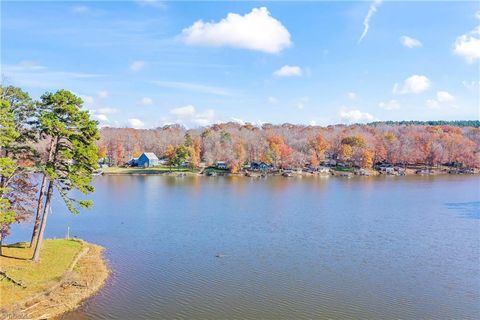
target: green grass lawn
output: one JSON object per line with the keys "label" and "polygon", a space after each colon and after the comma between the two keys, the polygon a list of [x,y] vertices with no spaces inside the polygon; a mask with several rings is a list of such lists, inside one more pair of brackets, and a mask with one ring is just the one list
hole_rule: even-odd
{"label": "green grass lawn", "polygon": [[104,174],[157,174],[171,172],[196,172],[192,170],[193,169],[182,167],[155,166],[157,167],[142,168],[138,167],[121,168],[123,167],[110,167],[102,169]]}
{"label": "green grass lawn", "polygon": [[209,167],[204,170],[204,172],[205,174],[210,173],[227,173],[230,171],[227,169],[219,169],[215,167]]}
{"label": "green grass lawn", "polygon": [[29,248],[25,243],[3,246],[3,256],[0,256],[0,269],[5,272],[14,279],[21,282],[26,288],[16,285],[6,279],[0,280],[0,307],[22,300],[44,290],[60,279],[67,269],[69,268],[77,254],[82,250],[83,245],[80,241],[63,239],[53,240],[46,239],[43,244],[40,261],[36,263],[30,260],[33,253],[33,249]]}
{"label": "green grass lawn", "polygon": [[333,170],[343,172],[353,172],[354,169],[350,167],[342,167],[339,166],[332,168]]}

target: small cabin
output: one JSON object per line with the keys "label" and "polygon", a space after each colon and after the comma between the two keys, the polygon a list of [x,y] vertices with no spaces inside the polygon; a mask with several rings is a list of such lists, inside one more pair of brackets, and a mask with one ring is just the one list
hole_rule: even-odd
{"label": "small cabin", "polygon": [[138,165],[137,160],[138,162],[138,158],[131,158],[127,163],[128,166],[134,167]]}
{"label": "small cabin", "polygon": [[227,162],[221,161],[217,161],[216,164],[216,168],[219,169],[228,169],[228,167],[226,163]]}
{"label": "small cabin", "polygon": [[272,169],[272,166],[264,162],[252,162],[250,165],[250,169],[254,171],[267,171]]}
{"label": "small cabin", "polygon": [[330,173],[330,169],[329,167],[321,166],[318,168],[318,172],[321,173]]}
{"label": "small cabin", "polygon": [[146,168],[147,167],[152,167],[158,165],[159,165],[159,160],[157,156],[153,153],[149,152],[144,152],[146,153],[142,153],[142,154],[136,161],[137,166]]}
{"label": "small cabin", "polygon": [[394,167],[384,166],[380,166],[378,170],[383,173],[392,175],[396,173]]}
{"label": "small cabin", "polygon": [[159,160],[159,165],[163,165],[164,166],[169,164],[169,159],[164,157],[160,159]]}

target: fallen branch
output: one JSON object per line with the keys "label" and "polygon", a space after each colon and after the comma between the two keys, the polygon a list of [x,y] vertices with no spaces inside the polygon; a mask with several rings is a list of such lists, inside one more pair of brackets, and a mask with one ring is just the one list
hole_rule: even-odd
{"label": "fallen branch", "polygon": [[27,288],[26,287],[21,281],[16,280],[10,276],[4,271],[0,270],[0,275],[4,277],[1,279],[0,280],[6,279],[13,283],[14,284],[23,288]]}

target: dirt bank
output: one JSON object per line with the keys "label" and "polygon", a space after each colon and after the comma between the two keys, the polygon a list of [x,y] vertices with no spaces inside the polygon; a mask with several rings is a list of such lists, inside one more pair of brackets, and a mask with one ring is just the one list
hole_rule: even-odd
{"label": "dirt bank", "polygon": [[99,246],[91,244],[81,241],[83,247],[81,252],[77,255],[63,275],[59,280],[47,287],[23,300],[2,307],[0,314],[0,319],[51,319],[76,308],[86,299],[95,294],[103,285],[108,277],[110,272],[103,257],[103,248]]}

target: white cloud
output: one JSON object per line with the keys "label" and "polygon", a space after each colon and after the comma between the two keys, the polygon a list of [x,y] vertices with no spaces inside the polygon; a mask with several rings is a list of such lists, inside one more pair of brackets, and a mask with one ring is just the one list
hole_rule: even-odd
{"label": "white cloud", "polygon": [[434,99],[428,99],[426,102],[426,106],[431,109],[438,109],[440,106],[438,101]]}
{"label": "white cloud", "polygon": [[148,97],[144,97],[141,99],[141,103],[144,105],[149,105],[153,104],[153,99],[152,99]]}
{"label": "white cloud", "polygon": [[133,128],[138,129],[143,128],[145,126],[144,122],[137,118],[131,118],[127,120],[128,125]]}
{"label": "white cloud", "polygon": [[310,98],[306,96],[301,98],[300,98],[298,102],[296,104],[296,108],[300,110],[304,109],[306,102],[307,104],[310,100]]}
{"label": "white cloud", "polygon": [[467,34],[464,34],[458,37],[455,42],[453,51],[457,55],[464,57],[468,63],[472,63],[480,58],[480,25],[473,30]]}
{"label": "white cloud", "polygon": [[440,102],[451,102],[451,101],[455,100],[454,96],[449,93],[446,91],[438,91],[437,94],[437,100]]}
{"label": "white cloud", "polygon": [[28,71],[39,71],[47,69],[45,68],[47,67],[38,64],[37,62],[29,60],[24,60],[17,63],[19,64],[13,65],[9,65],[3,66],[13,71],[17,71],[21,72]]}
{"label": "white cloud", "polygon": [[103,75],[77,72],[61,71],[51,70],[44,66],[38,64],[32,61],[21,61],[20,63],[11,65],[1,65],[1,69],[3,80],[7,81],[13,85],[21,87],[42,88],[40,89],[52,90],[52,88],[67,87],[75,87],[79,85],[79,82],[91,81],[91,79],[100,77]]}
{"label": "white cloud", "polygon": [[95,114],[91,115],[94,116],[92,117],[100,121],[107,122],[108,122],[108,117],[106,115],[102,114]]}
{"label": "white cloud", "polygon": [[462,81],[462,85],[467,89],[470,90],[478,90],[480,87],[480,81]]}
{"label": "white cloud", "polygon": [[79,95],[79,96],[83,101],[84,103],[88,105],[92,105],[94,102],[95,101],[93,97],[88,95]]}
{"label": "white cloud", "polygon": [[84,5],[78,5],[73,7],[72,6],[72,11],[76,13],[85,13],[89,11],[89,7],[88,7]]}
{"label": "white cloud", "polygon": [[175,108],[171,110],[170,109],[170,113],[176,116],[181,117],[186,117],[193,116],[195,113],[196,112],[194,106],[190,105],[187,105],[187,106]]}
{"label": "white cloud", "polygon": [[97,92],[97,96],[102,99],[107,98],[109,96],[109,92],[105,90],[104,90]]}
{"label": "white cloud", "polygon": [[357,94],[354,92],[349,92],[347,95],[350,100],[354,100],[358,98]]}
{"label": "white cloud", "polygon": [[268,102],[274,104],[278,102],[278,99],[276,97],[272,96],[268,97]]}
{"label": "white cloud", "polygon": [[118,112],[118,110],[114,108],[103,107],[105,108],[100,108],[95,111],[99,111],[97,112],[104,114],[113,114]]}
{"label": "white cloud", "polygon": [[129,66],[130,70],[135,72],[139,71],[144,68],[146,64],[145,61],[137,60],[139,61],[135,61]]}
{"label": "white cloud", "polygon": [[118,110],[114,108],[108,108],[107,107],[103,108],[93,109],[89,110],[92,117],[93,118],[100,121],[101,122],[105,123],[103,124],[110,122],[108,116],[108,115],[113,114],[118,112]]}
{"label": "white cloud", "polygon": [[360,110],[352,110],[348,111],[341,111],[340,114],[340,118],[342,122],[351,123],[361,123],[370,122],[376,120],[374,116],[370,114],[365,112],[361,112]]}
{"label": "white cloud", "polygon": [[410,37],[408,36],[402,36],[400,39],[400,41],[404,46],[409,48],[422,47],[422,43],[418,40]]}
{"label": "white cloud", "polygon": [[209,109],[203,112],[197,112],[193,105],[187,105],[187,106],[175,108],[169,111],[174,118],[172,122],[176,123],[180,123],[187,127],[207,126],[213,124],[215,120],[215,112],[213,109]]}
{"label": "white cloud", "polygon": [[229,91],[223,88],[211,86],[200,84],[184,82],[166,81],[152,81],[152,83],[160,87],[178,89],[196,92],[211,94],[225,96],[232,95]]}
{"label": "white cloud", "polygon": [[380,5],[382,1],[380,0],[374,0],[372,4],[370,6],[366,16],[363,21],[364,29],[358,41],[359,44],[364,38],[367,34],[369,30],[370,26],[370,20],[373,16],[377,9]]}
{"label": "white cloud", "polygon": [[381,101],[378,106],[386,110],[396,110],[400,108],[400,105],[398,101],[393,99],[392,100],[386,101],[385,102]]}
{"label": "white cloud", "polygon": [[281,77],[300,76],[301,76],[303,72],[301,68],[298,66],[293,66],[285,65],[280,68],[273,73],[276,76]]}
{"label": "white cloud", "polygon": [[397,82],[394,86],[392,91],[396,94],[407,94],[412,93],[417,94],[425,91],[429,89],[431,85],[430,80],[426,76],[420,75],[412,75],[411,77],[407,78],[401,87]]}
{"label": "white cloud", "polygon": [[443,106],[456,108],[457,106],[454,105],[455,97],[448,92],[446,91],[437,91],[436,95],[436,99],[428,99],[426,102],[426,106],[431,109],[438,109],[442,107]]}
{"label": "white cloud", "polygon": [[284,49],[291,46],[290,34],[281,22],[272,17],[265,6],[260,8],[253,8],[251,12],[243,16],[235,13],[229,13],[227,17],[218,22],[205,22],[199,20],[189,27],[184,29],[179,38],[187,45],[196,45],[216,47],[225,47],[240,48],[265,52],[268,53],[279,53]]}
{"label": "white cloud", "polygon": [[241,125],[245,125],[245,121],[243,119],[237,118],[232,117],[231,120],[232,121]]}

